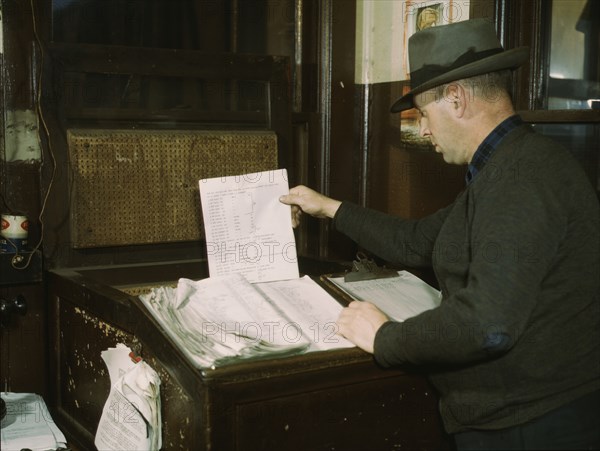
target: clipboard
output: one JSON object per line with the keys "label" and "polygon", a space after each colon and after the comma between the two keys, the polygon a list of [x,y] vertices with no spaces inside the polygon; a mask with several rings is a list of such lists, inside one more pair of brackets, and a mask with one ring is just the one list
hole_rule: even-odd
{"label": "clipboard", "polygon": [[442,298],[440,291],[433,287],[417,276],[406,270],[396,271],[379,266],[362,254],[357,254],[357,258],[351,270],[343,274],[336,274],[322,275],[320,281],[341,303],[347,305],[353,301],[367,301],[372,303],[393,320],[402,321],[425,311],[439,306]]}
{"label": "clipboard", "polygon": [[374,260],[370,258],[364,253],[359,251],[356,255],[356,260],[353,261],[351,269],[343,273],[335,274],[322,274],[319,279],[322,285],[335,296],[338,301],[346,306],[356,299],[331,280],[333,278],[344,277],[344,282],[355,282],[387,278],[400,277],[397,271],[378,265]]}
{"label": "clipboard", "polygon": [[368,258],[363,252],[358,252],[356,258],[353,262],[351,270],[344,274],[344,282],[354,282],[368,280],[387,278],[394,277],[398,277],[397,271],[389,269],[384,266],[378,266],[373,259]]}

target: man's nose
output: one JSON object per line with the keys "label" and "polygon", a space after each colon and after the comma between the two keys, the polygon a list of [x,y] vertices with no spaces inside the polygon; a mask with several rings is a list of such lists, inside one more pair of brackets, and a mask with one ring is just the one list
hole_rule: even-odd
{"label": "man's nose", "polygon": [[427,124],[425,120],[420,120],[418,126],[419,124],[419,135],[422,137],[426,137],[430,135],[430,132],[427,126]]}

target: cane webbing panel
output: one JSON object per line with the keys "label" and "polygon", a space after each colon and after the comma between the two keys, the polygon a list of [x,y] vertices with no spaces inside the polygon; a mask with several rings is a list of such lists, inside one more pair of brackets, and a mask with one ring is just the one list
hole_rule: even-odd
{"label": "cane webbing panel", "polygon": [[66,133],[72,170],[71,207],[71,239],[73,248],[84,248],[197,240],[203,237],[198,183],[199,179],[256,172],[277,168],[277,141],[275,133],[266,131],[193,131],[72,129]]}
{"label": "cane webbing panel", "polygon": [[164,287],[177,288],[177,282],[165,282],[167,283],[157,284],[157,283],[145,285],[127,286],[117,286],[113,287],[129,295],[134,296],[139,296],[147,294],[151,292],[155,288]]}

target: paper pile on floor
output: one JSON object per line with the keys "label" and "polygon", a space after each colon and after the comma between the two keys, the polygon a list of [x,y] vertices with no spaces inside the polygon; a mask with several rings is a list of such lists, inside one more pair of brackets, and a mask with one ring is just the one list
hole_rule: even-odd
{"label": "paper pile on floor", "polygon": [[1,397],[6,404],[6,416],[2,419],[1,430],[0,448],[4,451],[19,451],[23,449],[29,449],[33,451],[66,448],[66,438],[56,425],[53,420],[42,397],[33,393],[22,393],[2,392]]}

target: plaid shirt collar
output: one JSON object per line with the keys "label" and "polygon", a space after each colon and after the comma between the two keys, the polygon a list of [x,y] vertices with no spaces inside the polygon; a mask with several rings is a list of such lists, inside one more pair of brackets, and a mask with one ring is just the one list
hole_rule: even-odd
{"label": "plaid shirt collar", "polygon": [[489,134],[479,146],[468,166],[468,169],[465,178],[468,186],[473,181],[475,177],[483,168],[504,137],[511,131],[524,123],[523,122],[519,115],[513,115],[502,122]]}

